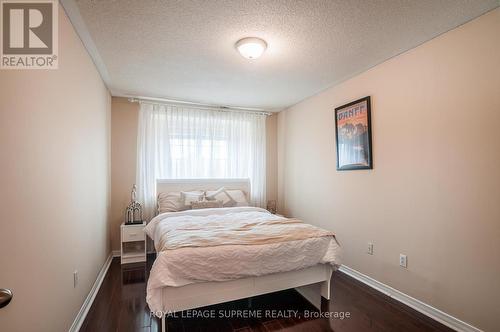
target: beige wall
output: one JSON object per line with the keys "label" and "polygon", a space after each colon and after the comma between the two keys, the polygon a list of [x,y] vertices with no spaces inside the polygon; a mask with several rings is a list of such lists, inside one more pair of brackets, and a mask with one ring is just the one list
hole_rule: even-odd
{"label": "beige wall", "polygon": [[[67,331],[84,301],[110,252],[108,225],[109,186],[109,172],[110,96],[98,73],[65,14],[60,7],[59,16],[59,70],[0,70],[0,201],[1,205],[0,232],[0,287],[12,288],[14,297],[10,305],[0,310],[0,331]],[[73,273],[79,270],[79,285],[73,288]]]}
{"label": "beige wall", "polygon": [[112,249],[120,251],[120,225],[124,220],[124,212],[130,201],[130,192],[134,183],[136,183],[137,134],[139,104],[130,102],[125,98],[112,97],[111,126],[111,212],[110,217],[111,239]]}
{"label": "beige wall", "polygon": [[[302,102],[279,114],[278,134],[279,158],[279,195],[281,211],[335,231],[344,250],[344,264],[487,331],[497,331],[500,326],[500,261],[498,257],[500,250],[500,112],[500,8]],[[334,133],[334,107],[368,95],[372,96],[374,170],[336,172]],[[408,255],[408,269],[400,268],[398,262],[400,252]],[[365,254],[368,242],[374,242],[374,256]]]}
{"label": "beige wall", "polygon": [[[126,98],[112,97],[111,136],[111,215],[110,219],[112,246],[113,250],[120,250],[120,239],[119,226],[123,221],[125,209],[130,202],[130,192],[133,184],[136,182],[135,178],[136,172],[137,134],[139,103],[130,103]],[[267,200],[277,199],[277,114],[267,117],[266,126],[267,150]]]}

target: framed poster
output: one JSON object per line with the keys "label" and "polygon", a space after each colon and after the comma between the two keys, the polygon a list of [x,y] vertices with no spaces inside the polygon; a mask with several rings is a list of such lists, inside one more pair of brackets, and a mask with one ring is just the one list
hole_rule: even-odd
{"label": "framed poster", "polygon": [[337,157],[337,170],[373,169],[372,154],[371,123],[371,118],[370,95],[342,106],[335,108],[336,145]]}

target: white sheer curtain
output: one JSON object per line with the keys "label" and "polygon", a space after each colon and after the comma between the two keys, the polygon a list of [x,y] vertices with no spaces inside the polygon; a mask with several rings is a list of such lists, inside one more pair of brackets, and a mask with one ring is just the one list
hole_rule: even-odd
{"label": "white sheer curtain", "polygon": [[138,199],[144,204],[146,218],[151,218],[154,214],[156,202],[156,192],[155,187],[157,179],[180,178],[249,178],[251,183],[251,205],[266,207],[266,144],[265,115],[247,112],[230,112],[170,105],[141,102],[139,118],[137,170],[136,179],[138,187]]}

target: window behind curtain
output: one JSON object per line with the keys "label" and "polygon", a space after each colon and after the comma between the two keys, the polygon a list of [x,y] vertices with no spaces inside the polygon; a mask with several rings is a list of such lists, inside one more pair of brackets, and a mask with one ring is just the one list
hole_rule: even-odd
{"label": "window behind curtain", "polygon": [[157,179],[179,178],[249,178],[251,183],[251,202],[257,206],[265,206],[265,115],[243,112],[227,112],[179,107],[170,105],[142,103],[139,118],[137,172],[138,195],[150,217],[153,215],[156,202],[155,184]]}
{"label": "window behind curtain", "polygon": [[188,164],[190,160],[189,156],[195,153],[199,153],[198,159],[200,171],[195,173],[201,178],[207,177],[224,178],[227,172],[228,156],[228,140],[223,138],[217,139],[207,139],[198,140],[191,138],[174,137],[170,139],[172,164],[172,173],[175,178],[182,178],[185,171],[189,166]]}

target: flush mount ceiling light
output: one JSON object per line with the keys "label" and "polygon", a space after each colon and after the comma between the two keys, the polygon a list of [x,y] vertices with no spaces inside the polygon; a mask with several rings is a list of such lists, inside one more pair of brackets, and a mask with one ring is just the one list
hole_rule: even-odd
{"label": "flush mount ceiling light", "polygon": [[259,58],[263,54],[267,47],[267,43],[263,40],[259,38],[253,37],[248,37],[239,40],[235,45],[240,54],[244,57],[248,59],[254,59]]}

